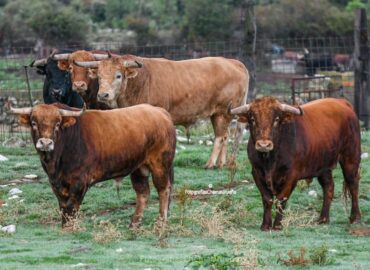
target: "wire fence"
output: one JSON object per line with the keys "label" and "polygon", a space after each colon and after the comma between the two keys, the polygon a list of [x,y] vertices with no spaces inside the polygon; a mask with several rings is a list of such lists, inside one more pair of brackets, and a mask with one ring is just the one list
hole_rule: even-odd
{"label": "wire fence", "polygon": [[[121,54],[130,54],[148,57],[162,57],[174,60],[179,60],[212,56],[221,56],[240,60],[250,69],[254,67],[255,71],[255,86],[251,96],[270,95],[277,97],[283,101],[290,103],[303,103],[318,98],[330,96],[334,93],[345,97],[353,102],[353,59],[352,54],[354,46],[352,37],[340,37],[332,38],[327,37],[323,38],[277,39],[259,39],[256,43],[256,49],[254,58],[246,54],[246,45],[238,41],[179,44],[162,46],[127,46],[120,43],[91,43],[88,48],[77,45],[66,48],[56,48],[62,50],[94,49],[101,50],[108,50]],[[8,113],[10,105],[18,107],[30,106],[24,68],[30,64],[32,60],[47,57],[54,48],[46,47],[36,49],[27,47],[17,47],[0,50],[0,140],[5,141],[12,137],[23,137],[28,136],[28,130],[17,126],[16,118]],[[33,103],[43,102],[42,97],[42,90],[44,77],[37,74],[33,68],[28,68]],[[320,76],[326,79],[318,79],[316,76]]]}

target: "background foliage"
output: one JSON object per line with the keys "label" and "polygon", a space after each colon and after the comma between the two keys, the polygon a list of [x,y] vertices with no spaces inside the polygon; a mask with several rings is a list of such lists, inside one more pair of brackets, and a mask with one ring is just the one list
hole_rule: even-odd
{"label": "background foliage", "polygon": [[248,20],[245,9],[254,7],[256,16],[259,36],[286,38],[293,37],[307,37],[352,35],[353,27],[354,9],[361,7],[369,9],[370,5],[367,0],[314,0],[310,1],[300,0],[152,0],[148,1],[140,0],[40,0],[29,1],[25,0],[0,0],[0,46],[4,48],[15,46],[33,46],[38,43],[53,46],[57,45],[88,44],[102,36],[103,32],[108,32],[113,38],[117,36],[117,41],[125,42],[125,35],[115,34],[129,32],[135,36],[135,45],[147,45],[184,42],[194,42],[239,39],[243,36],[245,29],[243,21]]}

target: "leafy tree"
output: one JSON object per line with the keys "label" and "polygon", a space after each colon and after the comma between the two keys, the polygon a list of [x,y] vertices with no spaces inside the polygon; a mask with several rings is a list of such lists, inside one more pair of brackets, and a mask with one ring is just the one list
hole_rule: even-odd
{"label": "leafy tree", "polygon": [[329,35],[345,35],[350,34],[353,27],[353,15],[346,12],[333,5],[327,0],[313,0],[309,1],[301,0],[281,0],[279,4],[276,3],[268,6],[264,6],[256,7],[256,13],[259,31],[267,35],[281,38],[288,37],[315,37]]}
{"label": "leafy tree", "polygon": [[60,43],[69,44],[84,44],[87,36],[89,26],[88,25],[88,19],[85,15],[81,14],[76,15],[76,11],[70,8],[61,8],[49,6],[49,8],[41,10],[31,18],[30,23],[31,28],[33,29],[37,36],[44,40],[47,44],[54,45],[60,45]]}
{"label": "leafy tree", "polygon": [[187,0],[185,3],[185,15],[184,30],[187,35],[187,39],[191,41],[217,41],[230,39],[231,34],[230,27],[232,20],[232,8],[228,4],[228,0]]}

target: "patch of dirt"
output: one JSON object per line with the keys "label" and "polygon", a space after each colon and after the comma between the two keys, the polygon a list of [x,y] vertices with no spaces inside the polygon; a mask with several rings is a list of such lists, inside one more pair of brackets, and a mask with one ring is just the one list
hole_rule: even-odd
{"label": "patch of dirt", "polygon": [[349,233],[352,235],[359,236],[366,236],[370,237],[370,228],[366,227],[361,227],[357,228],[353,228],[349,229]]}

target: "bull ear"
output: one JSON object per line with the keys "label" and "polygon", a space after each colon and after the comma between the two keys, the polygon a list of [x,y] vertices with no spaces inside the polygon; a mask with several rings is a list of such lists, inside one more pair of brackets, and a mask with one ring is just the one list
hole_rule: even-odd
{"label": "bull ear", "polygon": [[68,71],[69,67],[69,63],[68,60],[58,60],[58,67],[61,71],[62,70]]}
{"label": "bull ear", "polygon": [[127,68],[125,71],[125,77],[128,78],[133,78],[137,76],[138,74],[137,70],[132,68]]}
{"label": "bull ear", "polygon": [[23,126],[30,126],[30,115],[28,114],[18,114],[18,123]]}
{"label": "bull ear", "polygon": [[97,69],[95,68],[88,68],[88,74],[89,78],[94,79],[96,79],[98,77],[97,74]]}
{"label": "bull ear", "polygon": [[71,116],[63,116],[62,125],[63,130],[65,128],[67,128],[74,125],[76,122],[76,118]]}

